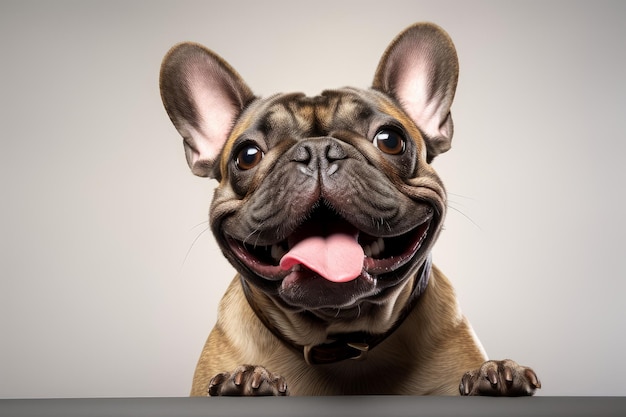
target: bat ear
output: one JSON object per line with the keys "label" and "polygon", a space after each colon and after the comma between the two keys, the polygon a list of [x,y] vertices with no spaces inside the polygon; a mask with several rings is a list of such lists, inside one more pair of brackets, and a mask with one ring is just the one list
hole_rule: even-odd
{"label": "bat ear", "polygon": [[450,109],[455,93],[458,77],[459,66],[455,48],[450,38],[444,30],[434,24],[426,23],[418,23],[408,28],[397,36],[387,49],[381,59],[374,78],[373,88],[388,94],[397,101],[416,124],[425,137],[429,161],[450,148],[453,132],[453,125]]}
{"label": "bat ear", "polygon": [[186,158],[193,174],[203,177],[217,177],[215,164],[221,151],[236,120],[246,105],[256,97],[233,68],[215,53],[195,43],[183,43],[173,47],[166,55],[162,63],[160,74],[160,88],[163,104],[172,122],[184,140]]}

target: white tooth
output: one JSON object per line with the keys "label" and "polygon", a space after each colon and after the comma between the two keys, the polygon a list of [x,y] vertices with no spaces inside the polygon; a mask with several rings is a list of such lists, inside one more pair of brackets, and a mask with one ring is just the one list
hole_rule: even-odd
{"label": "white tooth", "polygon": [[364,253],[367,257],[377,257],[381,255],[384,251],[385,249],[385,245],[384,240],[382,237],[368,245],[363,247]]}
{"label": "white tooth", "polygon": [[379,255],[380,253],[380,251],[377,240],[370,245],[371,247],[372,258],[373,257],[375,257]]}
{"label": "white tooth", "polygon": [[286,252],[283,247],[277,244],[275,244],[271,246],[271,254],[272,258],[278,261],[279,260],[284,256]]}

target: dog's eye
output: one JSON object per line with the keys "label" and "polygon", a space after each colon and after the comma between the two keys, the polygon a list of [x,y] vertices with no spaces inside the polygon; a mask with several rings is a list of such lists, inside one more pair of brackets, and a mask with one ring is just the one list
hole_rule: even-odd
{"label": "dog's eye", "polygon": [[403,135],[397,131],[393,129],[387,128],[383,128],[378,131],[374,137],[373,142],[374,145],[383,152],[390,155],[398,155],[402,154],[405,150],[406,145],[406,141]]}
{"label": "dog's eye", "polygon": [[264,154],[260,148],[254,144],[247,144],[242,146],[236,155],[235,162],[237,167],[242,170],[248,170],[253,168],[260,163],[261,159],[263,158]]}

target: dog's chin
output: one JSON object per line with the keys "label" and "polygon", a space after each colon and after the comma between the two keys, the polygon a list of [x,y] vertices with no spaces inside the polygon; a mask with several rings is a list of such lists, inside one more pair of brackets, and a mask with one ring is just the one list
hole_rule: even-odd
{"label": "dog's chin", "polygon": [[387,290],[415,274],[426,258],[433,242],[436,220],[430,217],[409,231],[394,237],[377,237],[358,231],[358,242],[363,249],[364,254],[361,272],[357,277],[343,282],[335,282],[298,263],[287,270],[280,266],[280,259],[288,249],[286,240],[265,246],[252,246],[227,235],[224,238],[227,253],[243,277],[249,282],[269,294],[279,297],[282,302],[294,310],[336,315],[339,310],[347,314],[352,309],[360,310],[364,301],[375,304],[385,302]]}

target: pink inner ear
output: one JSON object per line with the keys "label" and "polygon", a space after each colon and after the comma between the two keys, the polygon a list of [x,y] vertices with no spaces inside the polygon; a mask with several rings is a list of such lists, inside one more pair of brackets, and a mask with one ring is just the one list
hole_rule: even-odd
{"label": "pink inner ear", "polygon": [[[194,174],[203,176],[206,167],[214,163],[217,158],[227,139],[238,111],[234,104],[231,96],[220,82],[222,77],[211,78],[197,68],[189,74],[188,85],[192,102],[197,111],[198,119],[196,123],[199,128],[196,129],[189,125],[185,126],[187,131],[186,140],[190,142],[191,153],[189,163]],[[216,67],[214,71],[220,71]]]}
{"label": "pink inner ear", "polygon": [[429,83],[428,74],[430,70],[429,65],[423,60],[413,58],[404,63],[407,69],[403,72],[402,78],[398,80],[396,91],[397,97],[403,105],[404,109],[424,133],[431,137],[439,137],[441,133],[439,128],[442,121],[441,116],[441,98],[436,93],[429,99],[428,97],[432,94],[429,90]]}

